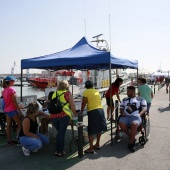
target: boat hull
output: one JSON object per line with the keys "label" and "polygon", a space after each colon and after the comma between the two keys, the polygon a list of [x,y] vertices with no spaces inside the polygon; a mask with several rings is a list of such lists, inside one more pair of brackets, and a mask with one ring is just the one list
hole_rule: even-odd
{"label": "boat hull", "polygon": [[27,80],[31,85],[35,87],[44,89],[51,86],[51,87],[55,85],[56,80],[55,79],[41,78],[28,78]]}

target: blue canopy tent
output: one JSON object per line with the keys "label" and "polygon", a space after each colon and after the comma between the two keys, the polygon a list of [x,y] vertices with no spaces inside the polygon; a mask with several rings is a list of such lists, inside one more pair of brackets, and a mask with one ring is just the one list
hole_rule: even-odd
{"label": "blue canopy tent", "polygon": [[96,48],[89,44],[85,37],[83,37],[78,43],[71,48],[63,51],[47,55],[34,58],[25,59],[21,60],[21,69],[35,68],[38,69],[56,70],[63,69],[80,69],[78,70],[87,69],[109,69],[111,63],[111,68],[138,68],[138,62],[135,60],[129,60],[116,57],[110,54],[110,52],[103,51]]}
{"label": "blue canopy tent", "polygon": [[[103,69],[108,69],[109,71],[110,77],[109,75],[110,83],[110,87],[111,85],[111,69],[118,68],[124,68],[122,69],[128,68],[137,69],[138,71],[138,61],[119,58],[114,56],[109,52],[103,51],[96,48],[89,44],[86,38],[84,36],[78,43],[71,48],[63,51],[47,55],[34,58],[25,59],[21,60],[21,78],[22,76],[22,70],[25,69],[31,68],[36,69],[57,70],[66,69],[75,69],[79,70],[90,69],[88,70],[93,69],[95,68],[96,70]],[[22,99],[22,80],[21,82],[21,101]],[[112,122],[111,124],[111,135],[112,133]],[[112,104],[111,99],[110,101],[110,107]],[[112,93],[113,92],[110,92],[110,97]],[[112,134],[111,136],[111,142],[112,140]]]}

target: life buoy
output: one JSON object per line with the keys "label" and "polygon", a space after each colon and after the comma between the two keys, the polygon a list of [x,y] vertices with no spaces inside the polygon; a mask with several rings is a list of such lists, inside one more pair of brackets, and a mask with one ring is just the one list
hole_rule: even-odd
{"label": "life buoy", "polygon": [[83,79],[81,78],[77,78],[77,84],[81,84],[83,81]]}

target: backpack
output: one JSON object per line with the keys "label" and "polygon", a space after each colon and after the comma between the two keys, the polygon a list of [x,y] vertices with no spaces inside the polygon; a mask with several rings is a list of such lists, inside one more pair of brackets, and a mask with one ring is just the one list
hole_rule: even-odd
{"label": "backpack", "polygon": [[63,104],[62,104],[60,100],[60,96],[64,95],[65,92],[64,92],[61,94],[59,96],[57,92],[54,93],[56,93],[56,97],[51,100],[48,105],[47,108],[50,114],[58,114],[62,112],[63,111],[63,107],[67,104],[67,102]]}

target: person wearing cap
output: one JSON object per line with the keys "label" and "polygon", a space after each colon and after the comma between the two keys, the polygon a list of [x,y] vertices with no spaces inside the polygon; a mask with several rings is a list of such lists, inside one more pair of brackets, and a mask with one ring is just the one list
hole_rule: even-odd
{"label": "person wearing cap", "polygon": [[[91,147],[84,151],[84,153],[94,153],[94,149],[100,149],[100,139],[102,131],[106,131],[107,129],[106,121],[104,112],[103,108],[101,104],[101,97],[99,93],[96,89],[93,88],[93,84],[92,82],[88,80],[85,84],[85,88],[88,88],[84,91],[83,96],[81,108],[81,114],[82,114],[86,105],[87,105],[88,124],[88,135],[90,146]],[[97,140],[95,145],[93,145],[93,136],[96,135],[97,133]]]}
{"label": "person wearing cap", "polygon": [[2,94],[4,101],[5,104],[4,111],[6,115],[7,127],[6,131],[7,133],[7,143],[10,144],[17,143],[17,141],[13,140],[11,137],[11,132],[12,120],[14,120],[17,124],[17,134],[18,134],[21,127],[21,122],[20,117],[22,113],[21,112],[17,102],[16,97],[17,97],[15,89],[12,86],[14,85],[15,79],[13,76],[7,76],[3,81],[3,85],[4,91],[3,89]]}

